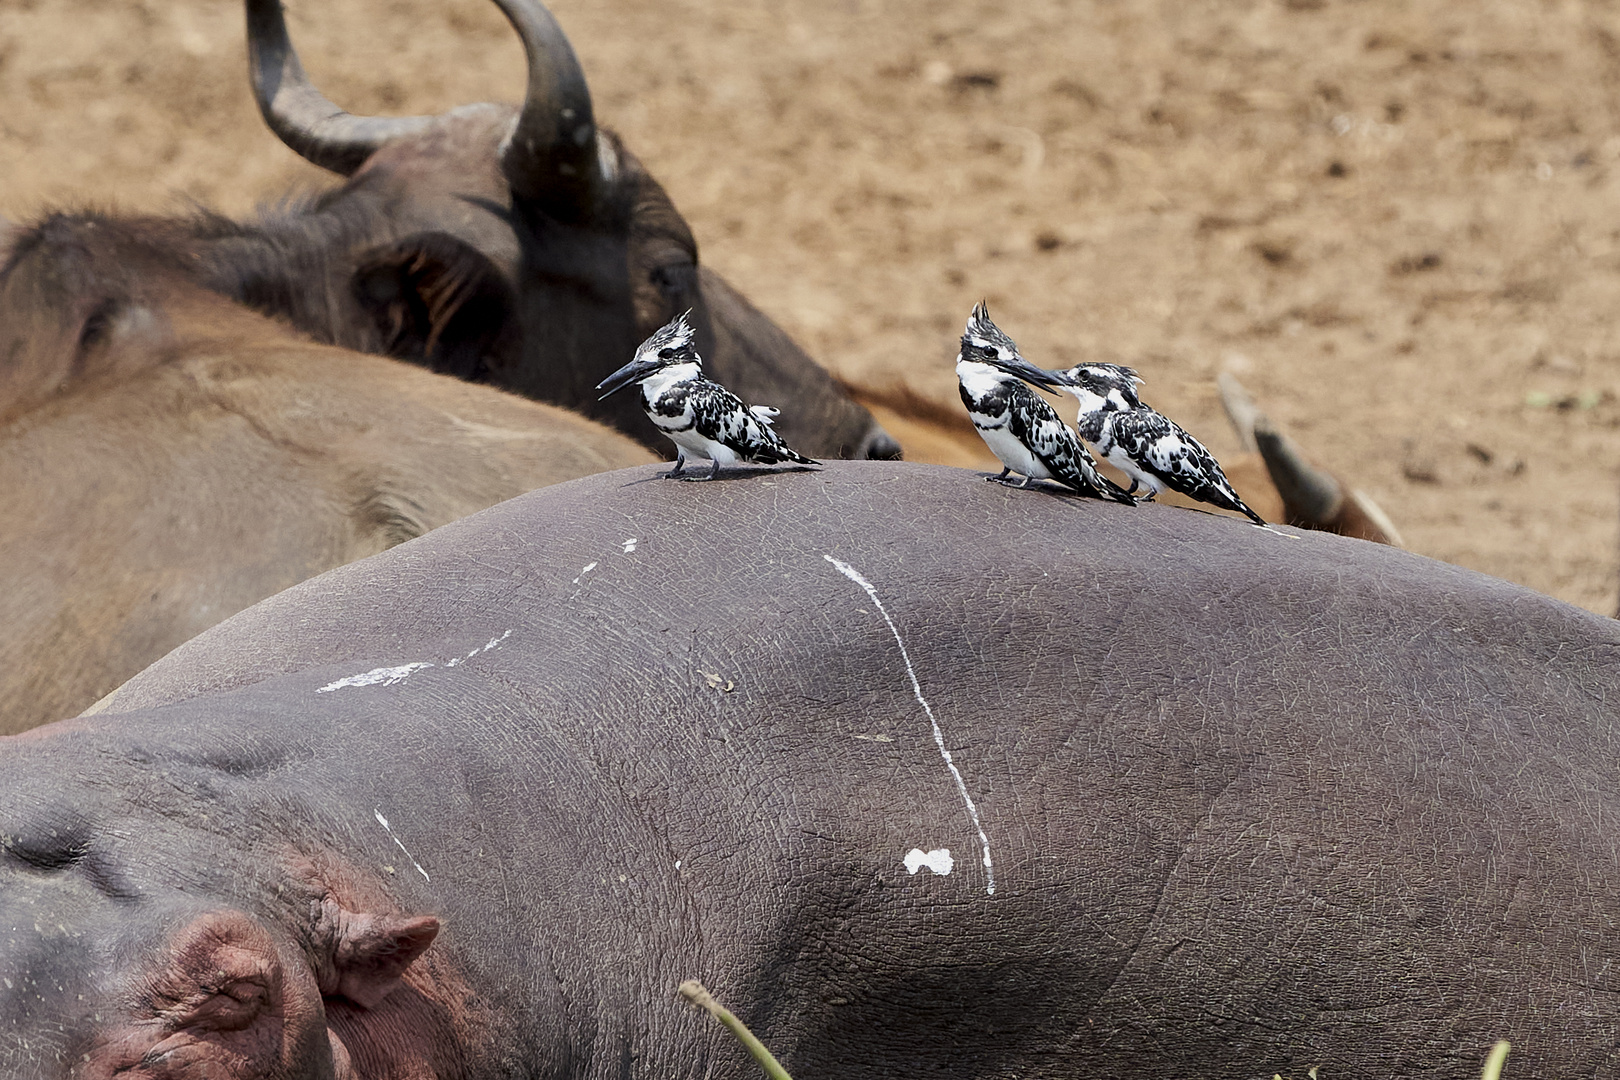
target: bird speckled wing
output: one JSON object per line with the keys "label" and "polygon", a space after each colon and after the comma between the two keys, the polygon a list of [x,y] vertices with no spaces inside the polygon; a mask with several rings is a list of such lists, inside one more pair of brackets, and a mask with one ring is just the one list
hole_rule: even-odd
{"label": "bird speckled wing", "polygon": [[730,447],[740,459],[758,463],[771,464],[787,461],[808,464],[814,463],[785,445],[769,421],[774,409],[762,416],[760,410],[768,407],[750,407],[724,387],[705,378],[701,378],[687,385],[686,394],[691,406],[694,430],[705,438]]}
{"label": "bird speckled wing", "polygon": [[1130,503],[1135,501],[1098,470],[1090,452],[1050,405],[1021,383],[1010,386],[1008,423],[1011,434],[1022,442],[1046,467],[1056,480],[1079,491]]}
{"label": "bird speckled wing", "polygon": [[1170,488],[1193,499],[1245,514],[1259,524],[1266,524],[1238,496],[1215,457],[1204,445],[1174,422],[1148,407],[1141,407],[1110,414],[1104,422],[1115,447],[1139,467],[1145,466]]}

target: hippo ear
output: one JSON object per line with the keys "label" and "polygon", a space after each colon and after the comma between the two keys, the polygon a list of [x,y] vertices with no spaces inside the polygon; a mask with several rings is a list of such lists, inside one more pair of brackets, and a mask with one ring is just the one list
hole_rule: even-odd
{"label": "hippo ear", "polygon": [[336,993],[365,1008],[374,1008],[399,987],[403,973],[432,943],[440,929],[439,920],[430,916],[409,917],[397,915],[358,913],[338,910],[336,920],[337,928],[332,957]]}
{"label": "hippo ear", "polygon": [[423,232],[361,254],[352,281],[353,295],[373,321],[382,351],[391,356],[427,366],[432,370],[471,381],[489,381],[494,370],[516,360],[518,341],[515,295],[492,260],[464,241],[442,232]]}

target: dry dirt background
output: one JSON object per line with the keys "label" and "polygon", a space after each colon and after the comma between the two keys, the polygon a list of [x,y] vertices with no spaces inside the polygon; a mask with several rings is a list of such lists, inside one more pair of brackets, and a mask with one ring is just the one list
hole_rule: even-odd
{"label": "dry dirt background", "polygon": [[[1234,0],[1224,3],[919,0],[555,0],[591,80],[598,110],[666,184],[714,264],[843,378],[880,392],[909,391],[954,410],[953,337],[980,295],[1029,356],[1050,367],[1101,358],[1138,365],[1154,401],[1225,455],[1236,450],[1213,387],[1219,371],[1236,372],[1277,422],[1384,505],[1414,550],[1499,575],[1608,614],[1616,609],[1620,422],[1620,11],[1614,3],[1414,0]],[[248,97],[239,5],[232,0],[0,0],[0,213],[23,219],[61,203],[165,211],[195,199],[237,215],[285,191],[329,183],[265,132]],[[292,30],[314,78],[335,99],[358,112],[423,112],[520,94],[522,54],[495,8],[483,0],[288,0]],[[958,449],[912,445],[911,456],[957,459]]]}

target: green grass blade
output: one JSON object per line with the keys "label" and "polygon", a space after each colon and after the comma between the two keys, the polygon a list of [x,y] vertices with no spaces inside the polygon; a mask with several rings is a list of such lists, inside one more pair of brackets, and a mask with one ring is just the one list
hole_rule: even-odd
{"label": "green grass blade", "polygon": [[770,1052],[734,1014],[718,1003],[702,984],[695,980],[687,980],[680,985],[679,993],[691,1003],[707,1011],[738,1038],[771,1080],[792,1080],[791,1076],[780,1064]]}
{"label": "green grass blade", "polygon": [[1499,1080],[1504,1063],[1510,1049],[1510,1043],[1506,1040],[1500,1040],[1495,1044],[1487,1058],[1482,1073],[1482,1080]]}

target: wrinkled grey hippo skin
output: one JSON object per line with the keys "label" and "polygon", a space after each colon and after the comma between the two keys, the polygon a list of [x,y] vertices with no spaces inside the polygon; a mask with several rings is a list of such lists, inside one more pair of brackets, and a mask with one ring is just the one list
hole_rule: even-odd
{"label": "wrinkled grey hippo skin", "polygon": [[[804,1079],[931,1074],[954,1077],[1301,1076],[1473,1077],[1493,1039],[1512,1038],[1516,1076],[1614,1076],[1620,1019],[1617,734],[1619,624],[1478,574],[1382,546],[1319,533],[1270,534],[1235,520],[1163,506],[1131,507],[987,485],[971,472],[899,463],[841,463],[688,485],[633,468],[540,490],[295,587],[215,627],[130,682],[103,713],[0,742],[0,917],[7,1076],[60,1077],[96,1028],[69,1004],[88,981],[112,1008],[102,934],[151,967],[167,909],[241,908],[316,972],[334,1041],[358,1062],[368,1016],[412,1004],[455,1049],[439,1076],[689,1077],[750,1075],[730,1038],[672,997],[680,979],[701,977]],[[441,935],[373,1011],[326,991],[308,870],[287,870],[294,851],[395,917],[438,917]],[[81,839],[54,863],[39,853],[47,827]],[[317,1048],[286,1075],[337,1076]],[[951,853],[948,875],[917,864],[913,851]],[[869,581],[906,650],[866,591],[829,556]]]}

